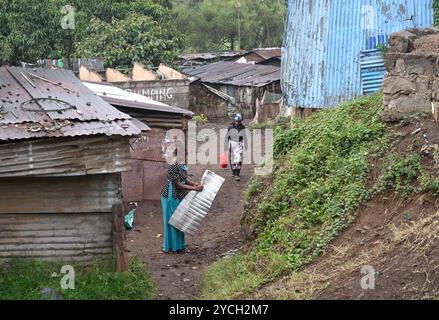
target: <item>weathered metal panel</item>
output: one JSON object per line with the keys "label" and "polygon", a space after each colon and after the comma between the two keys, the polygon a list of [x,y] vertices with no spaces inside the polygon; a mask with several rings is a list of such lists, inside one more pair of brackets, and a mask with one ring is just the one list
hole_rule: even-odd
{"label": "weathered metal panel", "polygon": [[86,213],[64,214],[0,214],[0,263],[6,262],[12,258],[25,258],[40,259],[48,261],[58,261],[90,263],[98,259],[111,261],[113,254],[112,215],[110,211],[109,213]]}
{"label": "weathered metal panel", "polygon": [[186,109],[189,107],[189,80],[160,80],[158,81],[139,81],[117,82],[112,82],[113,85],[122,89],[145,96],[149,99],[164,103],[171,106]]}
{"label": "weathered metal panel", "polygon": [[[32,69],[13,67],[0,69],[0,77],[12,83],[12,87],[0,89],[0,96],[12,100],[14,109],[14,113],[18,116],[17,118],[12,114],[7,113],[1,121],[2,124],[30,122],[43,123],[43,118],[46,114],[51,120],[72,120],[89,121],[93,120],[108,121],[119,119],[131,119],[128,115],[124,114],[111,106],[97,96],[90,90],[84,86],[82,82],[69,70]],[[39,102],[41,108],[35,104],[26,104],[23,108],[22,103],[30,100],[33,98],[53,98],[65,101],[68,105],[65,107],[50,101]],[[26,92],[18,96],[15,94],[17,83],[20,85],[19,93],[23,92],[23,87]],[[34,88],[22,75],[26,75],[36,87]],[[50,80],[49,82],[34,77],[34,75]],[[51,111],[43,112],[46,110],[57,110]],[[11,77],[7,77],[9,72]]]}
{"label": "weathered metal panel", "polygon": [[77,136],[102,134],[111,135],[125,135],[132,136],[138,134],[142,131],[132,123],[129,116],[119,111],[103,100],[82,84],[71,71],[63,70],[31,69],[12,67],[0,67],[0,141],[49,137]]}
{"label": "weathered metal panel", "polygon": [[282,55],[282,88],[287,106],[307,108],[334,107],[342,100],[349,100],[362,95],[360,57],[361,51],[376,49],[377,45],[385,43],[391,33],[408,28],[431,27],[433,22],[432,0],[359,0],[355,1],[333,0],[288,0],[288,11]]}
{"label": "weathered metal panel", "polygon": [[127,171],[131,169],[131,163],[128,137],[112,137],[99,136],[91,138],[83,138],[41,139],[28,141],[24,141],[17,143],[8,143],[0,144],[0,178],[6,177],[62,175],[67,176],[73,176],[91,174],[97,174]]}
{"label": "weathered metal panel", "polygon": [[120,174],[102,174],[100,175],[93,175],[67,178],[63,177],[6,178],[0,179],[0,215],[11,213],[17,214],[68,213],[94,213],[111,212],[113,204],[118,203],[121,198]]}
{"label": "weathered metal panel", "polygon": [[159,112],[179,114],[190,117],[194,114],[186,109],[185,109],[168,105],[164,103],[153,100],[144,95],[137,94],[111,85],[84,82],[85,85],[99,96],[105,101],[114,106],[119,107],[125,107],[138,109],[146,112],[150,111],[155,112]]}
{"label": "weathered metal panel", "polygon": [[233,62],[219,62],[199,67],[186,68],[182,71],[187,76],[199,79],[202,83],[219,84],[254,87],[262,87],[274,82],[280,81],[280,69],[276,67],[260,65],[235,63]]}
{"label": "weathered metal panel", "polygon": [[382,86],[386,70],[383,57],[382,58],[382,53],[379,49],[370,50],[362,51],[361,56],[361,75],[362,91],[364,95],[374,93],[378,91]]}
{"label": "weathered metal panel", "polygon": [[134,136],[147,129],[143,124],[140,128],[131,120],[118,120],[107,122],[72,122],[68,120],[59,122],[55,121],[47,124],[34,124],[30,123],[20,124],[12,124],[0,126],[0,140],[5,141],[11,141],[36,138],[76,137],[95,135],[101,135],[114,136],[118,135],[123,136]]}

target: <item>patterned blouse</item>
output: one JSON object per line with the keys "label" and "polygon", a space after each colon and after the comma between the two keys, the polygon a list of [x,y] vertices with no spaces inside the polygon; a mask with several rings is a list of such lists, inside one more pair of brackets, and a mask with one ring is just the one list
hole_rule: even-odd
{"label": "patterned blouse", "polygon": [[168,170],[168,179],[161,193],[163,197],[169,197],[168,192],[169,184],[172,183],[172,188],[173,198],[182,200],[188,194],[188,190],[182,190],[177,188],[174,182],[174,181],[179,180],[181,184],[185,184],[188,178],[187,167],[184,165],[174,163],[169,165]]}

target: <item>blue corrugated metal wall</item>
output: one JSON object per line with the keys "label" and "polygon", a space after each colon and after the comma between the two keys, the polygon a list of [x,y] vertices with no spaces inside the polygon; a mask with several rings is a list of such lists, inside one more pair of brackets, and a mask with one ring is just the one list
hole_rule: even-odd
{"label": "blue corrugated metal wall", "polygon": [[361,72],[362,93],[366,95],[367,94],[371,94],[378,91],[382,86],[386,70],[385,71],[385,66],[381,51],[378,49],[374,49],[370,50],[366,50],[361,52],[360,62]]}
{"label": "blue corrugated metal wall", "polygon": [[[433,19],[432,0],[288,0],[288,14],[284,39],[282,69],[282,85],[287,106],[310,108],[333,107],[343,100],[350,100],[363,94],[372,92],[380,87],[384,71],[379,74],[382,62],[377,61],[378,55],[372,54],[378,45],[386,43],[390,34],[407,28],[420,27],[429,27],[433,25]],[[363,89],[362,79],[366,82]]]}

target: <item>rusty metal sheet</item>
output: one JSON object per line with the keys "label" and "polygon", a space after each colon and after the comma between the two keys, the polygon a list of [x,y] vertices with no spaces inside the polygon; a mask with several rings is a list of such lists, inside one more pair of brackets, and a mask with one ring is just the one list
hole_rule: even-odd
{"label": "rusty metal sheet", "polygon": [[260,49],[256,49],[251,52],[253,52],[258,55],[265,60],[269,60],[275,58],[280,58],[281,56],[281,48],[262,48]]}
{"label": "rusty metal sheet", "polygon": [[54,70],[11,67],[0,67],[0,140],[11,140],[50,137],[77,136],[101,134],[109,135],[138,135],[142,130],[133,123],[130,116],[121,112],[103,100],[88,88],[68,70]]}
{"label": "rusty metal sheet", "polygon": [[220,62],[211,64],[199,67],[187,68],[183,70],[183,73],[191,77],[198,78],[202,83],[222,84],[253,87],[262,87],[274,82],[280,81],[280,68],[269,66],[249,64],[229,62]]}
{"label": "rusty metal sheet", "polygon": [[102,134],[108,136],[115,135],[128,136],[139,135],[143,131],[147,131],[149,127],[143,124],[140,129],[132,120],[120,120],[105,122],[76,122],[65,120],[67,121],[55,121],[45,125],[31,123],[15,124],[0,126],[0,140],[5,141],[50,137],[71,137]]}
{"label": "rusty metal sheet", "polygon": [[179,59],[183,59],[187,61],[194,60],[212,60],[218,57],[217,56],[215,53],[193,53],[191,54],[186,54],[180,55]]}
{"label": "rusty metal sheet", "polygon": [[74,138],[40,139],[7,143],[0,144],[0,178],[9,177],[38,176],[75,176],[91,174],[104,174],[131,170],[131,161],[129,149],[128,137],[123,137],[115,135],[108,137],[99,134],[98,136]]}

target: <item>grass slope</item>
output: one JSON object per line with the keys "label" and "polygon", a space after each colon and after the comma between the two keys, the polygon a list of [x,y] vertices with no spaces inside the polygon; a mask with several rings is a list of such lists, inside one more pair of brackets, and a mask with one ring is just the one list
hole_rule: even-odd
{"label": "grass slope", "polygon": [[335,109],[328,109],[314,114],[306,120],[294,120],[287,129],[279,128],[275,130],[275,166],[273,174],[268,177],[254,177],[247,190],[248,208],[243,218],[243,227],[254,240],[253,248],[236,255],[219,261],[210,266],[204,274],[201,298],[208,299],[227,299],[243,297],[267,283],[301,269],[322,253],[328,244],[332,240],[353,221],[360,205],[370,198],[371,192],[366,186],[366,181],[369,171],[368,158],[383,152],[387,143],[384,137],[385,126],[380,119],[382,108],[382,95],[375,95],[344,104]]}

